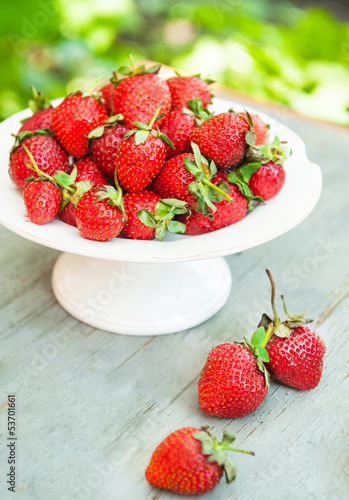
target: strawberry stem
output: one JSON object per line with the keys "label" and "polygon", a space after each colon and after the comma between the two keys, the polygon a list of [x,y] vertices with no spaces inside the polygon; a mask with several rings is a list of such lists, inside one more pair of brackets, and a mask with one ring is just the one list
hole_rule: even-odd
{"label": "strawberry stem", "polygon": [[273,333],[274,327],[273,323],[271,323],[268,328],[265,335],[264,339],[261,345],[261,347],[265,347],[269,341]]}
{"label": "strawberry stem", "polygon": [[236,452],[238,452],[250,455],[255,456],[255,453],[251,451],[241,449],[237,448],[230,447],[228,446],[224,446],[220,445],[220,449],[223,450],[228,450]]}
{"label": "strawberry stem", "polygon": [[150,129],[151,129],[157,119],[161,109],[163,105],[163,103],[161,103],[161,104],[157,109],[154,115],[148,125]]}
{"label": "strawberry stem", "polygon": [[130,66],[133,72],[136,69],[132,54],[130,52],[127,57],[128,57],[130,64]]}
{"label": "strawberry stem", "polygon": [[217,186],[204,177],[201,182],[205,184],[216,191],[220,194],[226,199],[230,202],[233,202],[233,199],[226,193]]}
{"label": "strawberry stem", "polygon": [[266,269],[266,272],[270,281],[272,290],[271,297],[271,302],[274,315],[274,322],[275,326],[279,325],[280,324],[280,320],[278,316],[275,304],[275,283],[272,275],[269,269]]}

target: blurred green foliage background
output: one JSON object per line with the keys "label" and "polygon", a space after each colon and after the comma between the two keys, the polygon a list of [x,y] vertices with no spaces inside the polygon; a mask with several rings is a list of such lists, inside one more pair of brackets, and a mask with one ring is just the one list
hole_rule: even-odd
{"label": "blurred green foliage background", "polygon": [[236,89],[257,97],[280,102],[308,115],[349,125],[349,24],[346,10],[332,12],[314,2],[308,2],[306,8],[288,0],[202,0],[184,1],[158,0],[30,0],[18,0],[4,3],[0,19],[0,53],[1,65],[0,94],[0,120],[27,106],[29,84],[33,83],[50,97],[54,98],[81,87],[100,75],[108,76],[118,65],[126,62],[127,53],[132,52],[135,58],[144,57],[174,66],[189,74],[200,72]]}

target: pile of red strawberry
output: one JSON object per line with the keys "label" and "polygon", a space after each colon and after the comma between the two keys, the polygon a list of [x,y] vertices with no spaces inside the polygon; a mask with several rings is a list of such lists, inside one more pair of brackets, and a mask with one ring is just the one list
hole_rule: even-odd
{"label": "pile of red strawberry", "polygon": [[99,92],[83,93],[79,91],[69,95],[54,109],[42,94],[33,90],[34,99],[30,102],[34,114],[22,124],[10,154],[10,177],[17,187],[22,190],[28,216],[35,224],[44,224],[57,216],[64,222],[77,227],[85,238],[106,242],[118,236],[134,239],[162,239],[168,230],[176,233],[201,234],[219,229],[241,220],[252,206],[251,201],[261,202],[277,194],[284,184],[285,174],[282,164],[288,153],[277,138],[272,144],[267,144],[267,126],[260,117],[231,111],[214,115],[206,109],[212,98],[209,83],[196,76],[176,76],[164,81],[158,75],[160,64],[146,69],[144,65],[137,68],[121,67]]}

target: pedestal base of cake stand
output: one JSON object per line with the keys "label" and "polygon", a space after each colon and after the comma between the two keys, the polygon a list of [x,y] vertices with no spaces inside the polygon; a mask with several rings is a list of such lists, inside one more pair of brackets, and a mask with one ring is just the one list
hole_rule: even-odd
{"label": "pedestal base of cake stand", "polygon": [[64,253],[58,259],[53,270],[52,283],[55,296],[62,307],[75,318],[93,327],[113,333],[148,336],[175,333],[194,327],[210,318],[222,308],[228,298],[231,288],[231,275],[230,270],[224,258],[220,258],[188,262],[161,264],[140,264],[111,261]]}

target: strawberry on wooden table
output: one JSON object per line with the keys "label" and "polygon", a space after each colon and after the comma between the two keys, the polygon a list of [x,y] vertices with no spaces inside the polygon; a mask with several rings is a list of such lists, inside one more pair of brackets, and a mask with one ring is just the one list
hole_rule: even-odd
{"label": "strawberry on wooden table", "polygon": [[123,203],[121,189],[110,186],[93,187],[81,197],[76,207],[76,223],[79,230],[85,238],[97,241],[108,241],[114,238],[120,234],[126,222],[126,216]]}
{"label": "strawberry on wooden table", "polygon": [[120,80],[114,78],[112,81],[115,85],[113,106],[114,106],[114,113],[123,115],[125,125],[129,128],[133,127],[134,122],[141,122],[146,123],[150,122],[158,107],[162,105],[161,116],[156,124],[152,126],[161,126],[171,108],[171,96],[170,91],[165,81],[158,76],[161,66],[159,64],[146,69],[145,64],[135,68],[130,54],[129,56],[131,67],[122,66],[117,71],[126,77]]}
{"label": "strawberry on wooden table", "polygon": [[118,150],[116,158],[117,174],[121,186],[128,191],[133,192],[140,191],[149,185],[152,180],[159,172],[165,161],[166,156],[165,141],[171,148],[173,144],[157,127],[156,131],[153,127],[161,110],[161,105],[156,111],[149,124],[138,122],[134,123],[135,128],[126,133],[125,138]]}
{"label": "strawberry on wooden table", "polygon": [[52,114],[53,108],[50,101],[45,97],[43,93],[36,91],[35,87],[32,85],[30,86],[32,97],[29,102],[29,106],[33,113],[31,117],[22,120],[23,125],[21,127],[18,133],[26,131],[30,131],[33,132],[37,130],[45,129],[52,130]]}
{"label": "strawberry on wooden table", "polygon": [[272,306],[274,317],[270,318],[267,314],[263,314],[261,324],[269,329],[269,341],[266,346],[269,357],[269,361],[266,366],[270,373],[275,379],[284,384],[302,390],[310,390],[315,388],[319,383],[322,375],[323,365],[323,360],[326,350],[325,344],[321,338],[317,333],[306,326],[311,320],[304,319],[304,313],[291,315],[288,310],[283,295],[282,297],[286,319],[281,323],[275,304],[275,284],[272,276],[269,270],[266,270],[271,283],[272,291]]}
{"label": "strawberry on wooden table", "polygon": [[253,455],[253,452],[236,448],[230,446],[235,439],[229,432],[224,431],[221,444],[209,431],[207,427],[200,428],[192,427],[186,427],[177,430],[168,435],[155,449],[145,473],[146,479],[152,486],[184,495],[197,495],[206,493],[214,489],[219,483],[224,473],[228,484],[235,480],[237,473],[236,467],[224,452],[228,450]]}
{"label": "strawberry on wooden table", "polygon": [[207,79],[201,79],[199,75],[183,76],[177,73],[177,76],[167,79],[166,82],[170,90],[172,101],[171,111],[177,110],[181,111],[183,107],[188,107],[188,101],[198,98],[202,101],[203,107],[206,108],[211,101],[212,95],[209,85],[214,81]]}
{"label": "strawberry on wooden table", "polygon": [[88,135],[95,128],[104,124],[108,117],[106,111],[97,99],[98,95],[92,95],[84,94],[79,91],[66,97],[52,112],[52,120],[54,133],[60,143],[69,154],[77,158],[85,156],[88,152]]}
{"label": "strawberry on wooden table", "polygon": [[247,147],[246,134],[249,130],[249,125],[241,115],[231,112],[227,112],[212,116],[206,120],[192,132],[192,141],[198,145],[203,155],[208,159],[214,161],[218,168],[222,169],[229,168],[239,163],[244,157]]}
{"label": "strawberry on wooden table", "polygon": [[11,150],[10,155],[9,175],[14,183],[19,189],[23,190],[25,186],[27,178],[32,175],[38,177],[37,173],[32,171],[27,165],[29,157],[23,146],[26,146],[31,153],[40,170],[52,176],[59,170],[69,173],[71,169],[68,156],[55,139],[50,136],[51,132],[45,129],[33,132],[21,132],[16,138],[14,145]]}
{"label": "strawberry on wooden table", "polygon": [[269,358],[265,347],[267,340],[267,334],[262,326],[255,331],[250,342],[245,338],[243,343],[234,342],[219,344],[211,350],[201,373],[198,383],[198,392],[199,404],[202,411],[208,414],[228,418],[235,418],[247,415],[255,411],[264,400],[267,394],[269,385],[269,376],[264,364]]}

